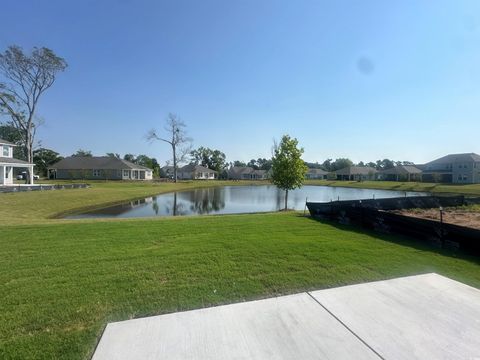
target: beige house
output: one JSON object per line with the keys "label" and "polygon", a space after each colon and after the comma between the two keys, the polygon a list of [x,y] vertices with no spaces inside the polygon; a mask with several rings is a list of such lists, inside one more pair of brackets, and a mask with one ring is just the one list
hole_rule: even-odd
{"label": "beige house", "polygon": [[55,179],[74,179],[97,180],[152,180],[153,174],[153,170],[149,168],[129,162],[125,160],[114,157],[105,157],[68,157],[63,159],[52,166],[48,170],[49,177]]}
{"label": "beige house", "polygon": [[229,169],[227,173],[228,173],[228,178],[232,180],[264,180],[268,178],[268,172],[265,170],[256,170],[251,167],[247,167],[235,166]]}
{"label": "beige house", "polygon": [[327,179],[328,177],[328,172],[321,169],[317,169],[309,168],[305,176],[306,179],[312,179],[310,180],[317,179]]}
{"label": "beige house", "polygon": [[5,140],[0,139],[0,186],[7,185],[14,185],[14,180],[13,169],[18,168],[27,169],[30,177],[30,184],[33,184],[33,170],[34,164],[21,160],[13,158],[13,149],[16,145],[12,143]]}
{"label": "beige house", "polygon": [[396,181],[422,181],[422,170],[413,165],[399,165],[392,168],[384,170],[378,171],[377,176],[376,175],[377,180]]}
{"label": "beige house", "polygon": [[218,178],[218,173],[214,170],[200,165],[190,164],[182,167],[177,170],[177,178],[181,180],[190,180],[194,179],[203,180],[212,180]]}
{"label": "beige house", "polygon": [[350,166],[345,168],[337,170],[331,173],[337,178],[335,179],[339,180],[356,181],[375,180],[375,175],[377,172],[377,170],[371,167]]}

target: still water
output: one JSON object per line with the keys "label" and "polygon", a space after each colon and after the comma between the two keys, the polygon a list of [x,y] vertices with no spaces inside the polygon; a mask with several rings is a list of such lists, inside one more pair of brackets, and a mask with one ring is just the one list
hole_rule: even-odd
{"label": "still water", "polygon": [[[216,214],[231,214],[276,211],[284,207],[284,199],[285,193],[272,185],[262,185],[258,186],[230,186],[206,188],[163,194],[125,203],[120,205],[95,210],[66,217],[70,219],[93,218],[129,218],[159,216],[170,216]],[[383,190],[360,189],[322,186],[305,186],[299,189],[289,192],[288,209],[304,210],[306,200],[314,202],[327,202],[333,200],[352,200],[378,198],[387,198],[405,196],[421,196],[426,193]]]}

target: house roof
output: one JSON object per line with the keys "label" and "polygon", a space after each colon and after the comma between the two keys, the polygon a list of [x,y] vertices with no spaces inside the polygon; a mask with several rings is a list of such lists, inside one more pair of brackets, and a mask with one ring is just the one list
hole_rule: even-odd
{"label": "house roof", "polygon": [[377,173],[377,170],[371,167],[350,166],[345,168],[334,171],[333,173],[335,173],[338,175],[367,175],[373,173]]}
{"label": "house roof", "polygon": [[426,165],[443,164],[449,163],[468,162],[480,162],[480,155],[479,155],[475,153],[462,153],[458,154],[450,154],[432,161],[427,163]]}
{"label": "house roof", "polygon": [[251,167],[243,167],[235,166],[237,167],[232,167],[227,171],[231,174],[241,175],[244,174],[254,174],[263,176],[264,175],[268,172],[265,170],[257,169],[259,170],[254,169]]}
{"label": "house roof", "polygon": [[314,168],[309,168],[307,172],[309,174],[324,175],[328,174],[328,172],[322,169],[317,168],[313,169]]}
{"label": "house roof", "polygon": [[188,164],[179,169],[180,172],[212,172],[217,173],[217,171],[208,168],[200,165],[190,164]]}
{"label": "house roof", "polygon": [[106,169],[113,170],[124,169],[147,170],[152,171],[151,169],[144,166],[138,165],[125,160],[114,157],[102,156],[104,157],[66,157],[50,167],[52,169],[78,170],[87,169]]}
{"label": "house roof", "polygon": [[266,170],[258,169],[259,170],[254,170],[253,173],[259,175],[264,175],[268,172]]}
{"label": "house roof", "polygon": [[379,173],[389,175],[396,175],[415,174],[419,174],[423,171],[421,170],[415,166],[411,165],[399,165],[392,168],[379,171]]}
{"label": "house roof", "polygon": [[237,166],[233,166],[235,167],[231,167],[229,170],[230,173],[241,174],[248,174],[253,172],[255,170],[251,167],[247,167]]}
{"label": "house roof", "polygon": [[0,144],[4,145],[17,146],[17,145],[9,141],[5,140],[4,140],[0,138]]}
{"label": "house roof", "polygon": [[28,161],[20,160],[15,158],[5,157],[0,157],[0,163],[13,164],[20,164],[31,165],[31,163],[26,162]]}

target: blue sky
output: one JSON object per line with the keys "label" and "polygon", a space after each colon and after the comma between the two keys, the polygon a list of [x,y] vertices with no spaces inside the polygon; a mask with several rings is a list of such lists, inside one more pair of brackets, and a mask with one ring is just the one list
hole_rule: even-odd
{"label": "blue sky", "polygon": [[327,158],[348,157],[355,161],[390,158],[421,163],[449,152],[480,152],[480,1],[361,0],[318,1],[206,0],[201,1],[77,0],[21,1],[5,0],[0,15],[0,50],[14,43],[28,49],[34,46],[47,46],[68,61],[69,66],[42,100],[38,113],[47,121],[38,135],[44,146],[68,155],[82,147],[100,156],[108,152],[146,154],[163,162],[170,158],[169,148],[161,143],[148,143],[144,136],[151,127],[162,129],[168,112],[176,113],[186,122],[194,147],[205,146],[222,150],[229,160],[270,157],[272,140],[286,133],[297,138],[305,150],[304,160],[320,162]]}

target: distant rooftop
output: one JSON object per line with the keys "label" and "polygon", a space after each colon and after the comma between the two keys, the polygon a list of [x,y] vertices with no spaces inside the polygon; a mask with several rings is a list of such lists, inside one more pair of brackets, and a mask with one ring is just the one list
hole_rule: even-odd
{"label": "distant rooftop", "polygon": [[371,167],[351,166],[350,167],[346,167],[335,171],[332,173],[336,173],[338,175],[366,175],[377,172],[377,170]]}
{"label": "distant rooftop", "polygon": [[114,157],[103,156],[101,157],[68,157],[63,159],[50,167],[50,168],[55,169],[78,170],[87,169],[109,169],[113,170],[120,169],[152,170],[147,167],[135,164],[125,160]]}
{"label": "distant rooftop", "polygon": [[475,153],[462,153],[458,154],[450,154],[432,161],[427,163],[426,165],[439,164],[449,163],[468,162],[480,162],[480,155],[479,155]]}

